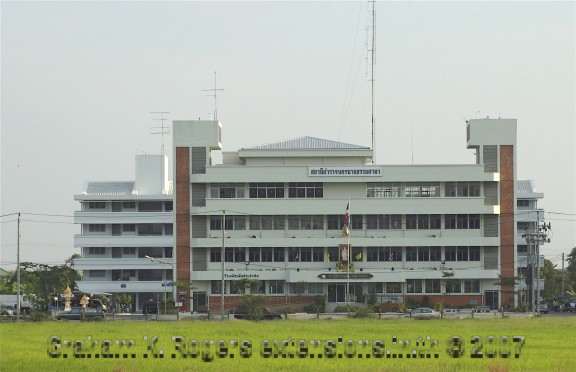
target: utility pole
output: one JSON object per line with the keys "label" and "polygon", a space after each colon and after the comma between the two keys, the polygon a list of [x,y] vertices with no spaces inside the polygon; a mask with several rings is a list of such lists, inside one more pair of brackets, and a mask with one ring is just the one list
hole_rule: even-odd
{"label": "utility pole", "polygon": [[224,303],[225,295],[224,297],[225,285],[225,228],[226,214],[225,210],[222,210],[222,227],[221,225],[222,233],[221,256],[221,320],[224,320],[224,314],[225,308]]}
{"label": "utility pole", "polygon": [[550,242],[548,235],[548,231],[551,230],[551,223],[540,225],[540,216],[537,210],[537,222],[534,231],[526,233],[522,235],[527,241],[529,248],[529,260],[531,277],[530,284],[531,304],[533,313],[538,311],[537,307],[540,289],[539,286],[539,280],[540,276],[539,271],[539,246],[544,243]]}
{"label": "utility pole", "polygon": [[213,120],[217,121],[218,119],[218,111],[217,100],[218,92],[220,92],[224,91],[224,89],[218,88],[217,85],[217,75],[215,71],[214,74],[214,87],[210,89],[205,89],[200,91],[212,93],[210,94],[206,94],[212,96],[214,104],[213,113]]}
{"label": "utility pole", "polygon": [[564,295],[565,287],[565,280],[564,263],[565,255],[563,251],[562,255],[561,270],[561,295]]}
{"label": "utility pole", "polygon": [[21,313],[21,284],[20,263],[20,232],[21,214],[22,213],[18,212],[17,221],[17,321],[21,320],[20,319]]}
{"label": "utility pole", "polygon": [[372,160],[372,164],[376,163],[375,162],[375,89],[374,85],[375,79],[375,60],[376,46],[375,42],[376,30],[376,25],[375,0],[371,0],[371,39],[370,37],[371,46],[369,50],[370,52],[370,85],[371,107],[371,140]]}

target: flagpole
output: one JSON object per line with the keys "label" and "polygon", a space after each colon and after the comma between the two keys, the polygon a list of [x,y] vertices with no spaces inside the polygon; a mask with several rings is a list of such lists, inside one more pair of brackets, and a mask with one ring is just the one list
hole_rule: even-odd
{"label": "flagpole", "polygon": [[[350,304],[349,303],[349,287],[350,275],[349,277],[351,263],[350,262],[351,252],[351,247],[350,245],[352,228],[351,225],[351,215],[349,212],[348,224],[347,245],[347,272],[346,293],[346,305]],[[348,202],[348,208],[350,212],[350,199]]]}

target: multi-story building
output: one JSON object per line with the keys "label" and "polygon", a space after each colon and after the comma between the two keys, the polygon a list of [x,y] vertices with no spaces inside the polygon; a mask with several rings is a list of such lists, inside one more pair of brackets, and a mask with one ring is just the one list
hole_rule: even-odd
{"label": "multi-story building", "polygon": [[[522,305],[528,305],[532,304],[532,296],[530,289],[534,292],[539,291],[538,301],[542,300],[542,293],[544,289],[544,281],[536,267],[543,268],[544,262],[544,255],[540,253],[538,264],[535,260],[539,250],[535,249],[534,245],[530,246],[529,245],[524,234],[536,232],[537,226],[542,224],[544,220],[544,210],[538,207],[538,201],[544,197],[544,193],[536,192],[533,181],[529,180],[519,180],[517,183],[517,197],[516,201],[517,207],[517,253],[518,303]],[[533,256],[535,266],[532,272],[529,263]],[[531,280],[533,274],[535,276],[534,281]]]}
{"label": "multi-story building", "polygon": [[[87,292],[132,293],[137,310],[173,289],[184,311],[220,311],[223,289],[224,307],[229,310],[237,306],[242,292],[263,295],[267,304],[302,306],[323,297],[329,309],[344,302],[397,302],[442,303],[448,306],[485,304],[492,307],[513,307],[519,302],[515,278],[518,268],[516,201],[516,119],[474,119],[466,122],[467,146],[474,152],[476,161],[471,164],[430,165],[377,165],[372,163],[373,151],[368,147],[310,137],[302,137],[277,143],[222,152],[222,161],[216,164],[214,152],[222,150],[221,123],[217,121],[174,121],[173,126],[173,196],[167,186],[165,162],[157,157],[138,158],[135,182],[92,182],[76,199],[82,203],[82,210],[76,213],[76,222],[82,225],[82,232],[75,240],[76,246],[82,247],[82,256],[74,265],[84,273],[79,289]],[[350,216],[348,237],[342,236],[347,206]]]}
{"label": "multi-story building", "polygon": [[[178,298],[184,307],[220,309],[223,277],[225,308],[234,308],[244,292],[264,295],[268,304],[302,304],[311,302],[315,296],[324,296],[329,307],[342,302],[363,302],[370,294],[385,302],[441,302],[447,305],[485,304],[494,307],[515,305],[516,243],[516,119],[476,119],[466,122],[467,146],[477,155],[475,164],[447,165],[373,165],[371,148],[310,137],[305,137],[223,153],[221,165],[212,161],[213,151],[222,149],[220,123],[215,121],[175,121],[173,127],[175,202],[176,276],[179,281],[191,283],[192,289],[178,288]],[[342,237],[343,217],[348,204],[351,217],[351,272],[342,271],[348,240]]]}
{"label": "multi-story building", "polygon": [[83,192],[73,197],[80,202],[80,210],[74,213],[74,222],[81,225],[81,234],[74,236],[74,244],[81,249],[81,258],[75,259],[73,263],[75,269],[82,272],[82,278],[78,283],[79,290],[90,293],[127,294],[131,297],[130,303],[133,310],[142,310],[147,303],[154,307],[167,296],[168,300],[172,298],[172,282],[174,262],[173,253],[173,203],[168,174],[167,161],[165,157],[157,155],[137,155],[135,161],[135,180],[127,182],[88,182]]}

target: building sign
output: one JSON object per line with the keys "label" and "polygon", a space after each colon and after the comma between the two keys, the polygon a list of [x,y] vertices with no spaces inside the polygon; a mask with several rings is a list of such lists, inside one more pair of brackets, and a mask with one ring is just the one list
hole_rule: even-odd
{"label": "building sign", "polygon": [[377,177],[381,176],[381,168],[375,167],[308,167],[309,174],[308,175],[312,177],[341,177],[339,176],[348,177]]}
{"label": "building sign", "polygon": [[259,278],[259,274],[251,273],[250,274],[244,273],[225,273],[224,276],[225,279],[257,279]]}
{"label": "building sign", "polygon": [[374,276],[373,275],[369,273],[325,273],[317,275],[319,276],[317,277],[321,279],[344,280],[349,279],[353,280],[364,279],[370,279]]}

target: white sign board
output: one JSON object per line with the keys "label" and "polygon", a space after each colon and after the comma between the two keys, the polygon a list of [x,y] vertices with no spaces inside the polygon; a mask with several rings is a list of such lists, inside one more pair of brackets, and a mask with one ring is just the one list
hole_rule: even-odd
{"label": "white sign board", "polygon": [[382,176],[381,172],[381,168],[377,167],[366,167],[361,166],[357,167],[308,167],[308,176],[315,177],[378,177]]}

